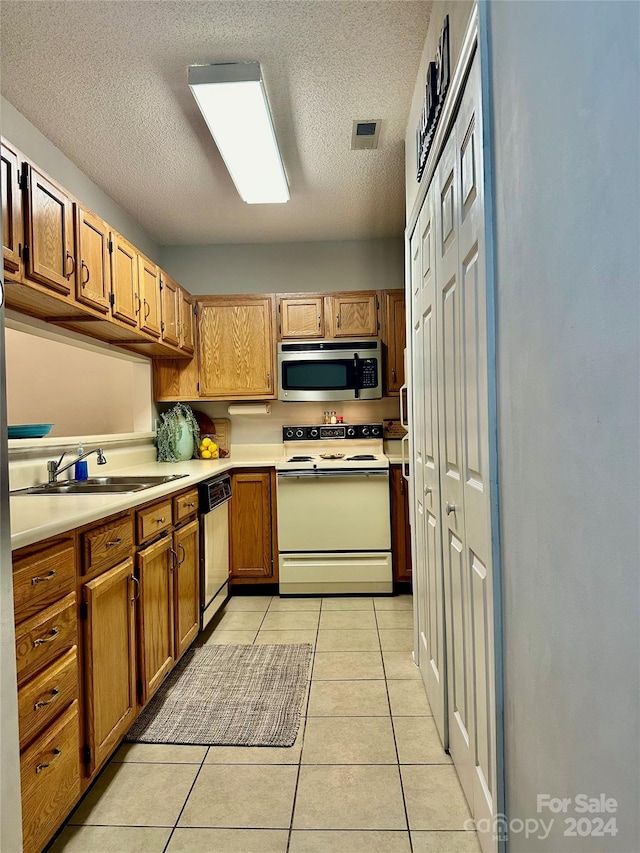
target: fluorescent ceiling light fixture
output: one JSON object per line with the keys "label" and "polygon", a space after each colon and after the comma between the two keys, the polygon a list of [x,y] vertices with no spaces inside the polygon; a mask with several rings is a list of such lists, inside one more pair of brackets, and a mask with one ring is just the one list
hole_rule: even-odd
{"label": "fluorescent ceiling light fixture", "polygon": [[244,201],[251,204],[287,202],[290,196],[284,169],[278,148],[259,63],[255,62],[232,63],[189,66],[188,73],[189,86],[238,191]]}

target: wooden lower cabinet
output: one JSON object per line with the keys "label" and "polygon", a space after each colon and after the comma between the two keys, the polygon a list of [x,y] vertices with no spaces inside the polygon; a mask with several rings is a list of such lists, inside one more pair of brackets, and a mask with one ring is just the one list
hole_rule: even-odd
{"label": "wooden lower cabinet", "polygon": [[278,580],[277,559],[276,526],[275,472],[271,469],[247,469],[232,473],[232,494],[230,514],[230,578],[233,583],[272,583]]}
{"label": "wooden lower cabinet", "polygon": [[22,823],[23,831],[23,853],[39,853],[80,796],[81,789],[79,739],[79,719],[78,702],[74,701],[42,735],[21,754]]}
{"label": "wooden lower cabinet", "polygon": [[392,465],[390,469],[391,504],[391,519],[393,570],[394,582],[411,582],[412,575],[411,568],[411,536],[410,532],[408,490],[407,484],[402,475],[402,465]]}
{"label": "wooden lower cabinet", "polygon": [[175,660],[179,659],[196,637],[199,631],[199,523],[197,519],[174,532],[174,551],[177,556],[177,564],[173,574],[175,637]]}
{"label": "wooden lower cabinet", "polygon": [[156,691],[174,664],[174,615],[173,578],[174,568],[177,562],[172,545],[172,537],[166,536],[137,553],[137,577],[139,581],[138,620],[137,626],[138,632],[140,700],[143,706]]}
{"label": "wooden lower cabinet", "polygon": [[136,654],[135,603],[137,597],[133,558],[129,558],[82,586],[82,598],[86,616],[84,623],[84,646],[86,738],[88,749],[85,759],[89,775],[103,762],[126,732],[136,715],[137,708],[136,691]]}

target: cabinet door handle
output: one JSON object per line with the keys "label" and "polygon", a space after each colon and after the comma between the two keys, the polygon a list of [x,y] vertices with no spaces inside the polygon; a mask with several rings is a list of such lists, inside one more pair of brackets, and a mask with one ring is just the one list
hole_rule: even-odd
{"label": "cabinet door handle", "polygon": [[449,504],[447,501],[446,506],[446,514],[449,515],[452,513],[456,514],[455,513],[457,508],[454,504]]}
{"label": "cabinet door handle", "polygon": [[271,381],[271,375],[269,371],[266,375],[266,379],[267,385],[269,385]]}
{"label": "cabinet door handle", "polygon": [[178,565],[182,565],[185,561],[186,557],[186,551],[182,544],[179,543],[178,547],[179,549],[182,553],[182,559],[180,559]]}
{"label": "cabinet door handle", "polygon": [[52,570],[45,576],[39,576],[31,578],[31,585],[36,585],[42,582],[50,581],[57,574],[56,570]]}
{"label": "cabinet door handle", "polygon": [[339,330],[340,328],[340,314],[336,315],[336,325]]}
{"label": "cabinet door handle", "polygon": [[74,257],[66,250],[66,261],[71,260],[72,264],[71,270],[64,275],[69,280],[71,276],[75,274],[76,266],[76,262]]}
{"label": "cabinet door handle", "polygon": [[51,632],[49,636],[45,637],[38,638],[33,641],[33,647],[36,648],[41,645],[47,643],[51,642],[58,636],[59,632],[58,628],[54,627]]}
{"label": "cabinet door handle", "polygon": [[135,309],[135,313],[136,315],[140,313],[141,307],[141,301],[140,297],[138,293],[135,293],[134,296],[135,300],[137,300],[137,308]]}
{"label": "cabinet door handle", "polygon": [[396,380],[396,372],[395,368],[392,368],[391,372],[392,374],[392,379],[394,383]]}
{"label": "cabinet door handle", "polygon": [[122,543],[123,542],[123,538],[118,536],[115,540],[107,541],[106,546],[107,548],[116,546]]}
{"label": "cabinet door handle", "polygon": [[145,307],[144,318],[145,322],[148,318],[150,314],[150,305],[146,299],[143,300]]}
{"label": "cabinet door handle", "polygon": [[170,552],[172,556],[172,563],[169,570],[173,571],[176,570],[180,564],[177,552],[173,548],[169,548]]}
{"label": "cabinet door handle", "polygon": [[54,757],[48,762],[44,762],[37,764],[35,770],[36,774],[37,774],[51,766],[56,760],[58,760],[63,751],[59,748],[54,748],[52,751]]}
{"label": "cabinet door handle", "polygon": [[83,277],[81,284],[83,288],[87,285],[90,279],[90,272],[88,267],[86,263],[82,259],[81,264],[81,268],[86,271],[86,279]]}
{"label": "cabinet door handle", "polygon": [[58,698],[59,694],[59,688],[53,688],[49,691],[51,694],[51,698],[47,700],[42,699],[35,702],[34,707],[34,712],[41,708],[49,705],[54,702]]}
{"label": "cabinet door handle", "polygon": [[319,314],[317,319],[318,321],[318,330],[320,330],[321,326],[321,315]]}
{"label": "cabinet door handle", "polygon": [[136,594],[135,594],[133,599],[131,599],[132,603],[138,600],[140,596],[140,584],[139,579],[134,576],[135,575],[131,575],[130,578],[136,585]]}

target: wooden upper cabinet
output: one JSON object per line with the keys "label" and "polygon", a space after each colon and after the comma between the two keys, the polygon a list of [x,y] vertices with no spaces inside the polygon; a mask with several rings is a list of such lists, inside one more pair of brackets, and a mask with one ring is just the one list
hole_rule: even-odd
{"label": "wooden upper cabinet", "polygon": [[141,301],[141,308],[139,316],[141,330],[159,338],[161,331],[160,278],[159,267],[142,255],[138,255],[138,275],[139,293]]}
{"label": "wooden upper cabinet", "polygon": [[326,297],[326,310],[332,337],[377,337],[379,328],[377,293],[367,291],[355,291],[350,293],[336,294]]}
{"label": "wooden upper cabinet", "polygon": [[308,338],[323,337],[325,332],[324,323],[324,313],[323,296],[310,294],[308,295],[284,296],[278,297],[278,307],[280,330],[280,338],[285,339]]}
{"label": "wooden upper cabinet", "polygon": [[205,397],[252,399],[274,396],[274,296],[259,296],[209,297],[198,300],[199,336],[200,396]]}
{"label": "wooden upper cabinet", "polygon": [[75,288],[76,262],[74,240],[74,202],[66,192],[43,175],[35,166],[27,165],[27,188],[26,243],[25,274],[29,278],[64,295],[69,295]]}
{"label": "wooden upper cabinet", "polygon": [[385,366],[386,394],[398,394],[404,382],[404,351],[406,343],[405,304],[404,290],[388,290],[383,293],[384,310],[383,339]]}
{"label": "wooden upper cabinet", "polygon": [[77,227],[77,257],[80,264],[76,281],[76,298],[78,302],[88,305],[104,313],[109,311],[111,287],[111,280],[109,250],[109,228],[106,223],[90,211],[78,206]]}
{"label": "wooden upper cabinet", "polygon": [[177,346],[180,344],[180,338],[179,317],[180,307],[181,289],[173,279],[161,270],[160,277],[161,313],[161,333],[163,342]]}
{"label": "wooden upper cabinet", "polygon": [[189,293],[180,287],[179,304],[179,320],[180,342],[180,348],[187,352],[192,353],[195,351],[195,320],[193,299]]}
{"label": "wooden upper cabinet", "polygon": [[9,273],[22,274],[22,248],[23,232],[22,199],[20,184],[20,156],[17,150],[8,145],[3,140],[0,155],[0,162],[1,166],[0,181],[2,196],[2,228],[4,269]]}
{"label": "wooden upper cabinet", "polygon": [[132,326],[138,326],[138,315],[141,305],[138,286],[138,254],[134,246],[116,232],[111,231],[111,276],[112,298],[112,313],[114,317]]}

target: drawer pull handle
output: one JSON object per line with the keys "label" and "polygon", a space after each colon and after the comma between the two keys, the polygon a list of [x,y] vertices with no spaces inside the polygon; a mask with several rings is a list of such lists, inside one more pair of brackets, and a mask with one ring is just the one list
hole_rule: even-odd
{"label": "drawer pull handle", "polygon": [[36,585],[42,582],[48,581],[54,578],[57,574],[56,570],[51,570],[47,576],[43,576],[33,577],[31,581],[31,585]]}
{"label": "drawer pull handle", "polygon": [[115,540],[107,541],[106,546],[107,548],[116,546],[122,543],[123,542],[123,538],[118,536]]}
{"label": "drawer pull handle", "polygon": [[33,647],[36,648],[41,645],[47,643],[51,642],[58,636],[59,632],[58,628],[54,627],[48,637],[38,638],[33,641]]}
{"label": "drawer pull handle", "polygon": [[156,523],[161,524],[165,522],[165,517],[159,517],[156,519]]}
{"label": "drawer pull handle", "polygon": [[188,502],[187,504],[186,502],[186,507],[190,508],[194,508],[196,506],[195,502]]}
{"label": "drawer pull handle", "polygon": [[59,688],[53,688],[50,690],[51,698],[47,700],[38,700],[34,705],[34,712],[41,708],[49,705],[55,701],[59,695]]}
{"label": "drawer pull handle", "polygon": [[36,774],[41,772],[49,767],[57,760],[58,760],[63,751],[59,748],[55,748],[52,750],[54,757],[48,762],[44,762],[37,764],[35,770]]}

